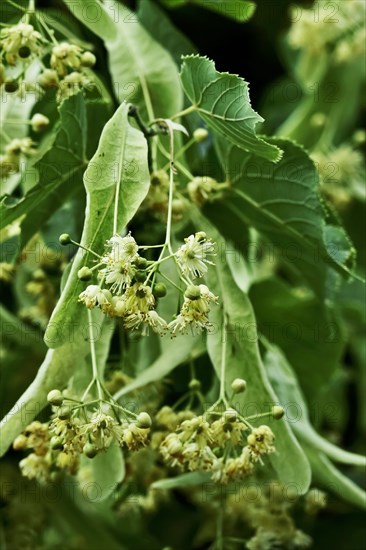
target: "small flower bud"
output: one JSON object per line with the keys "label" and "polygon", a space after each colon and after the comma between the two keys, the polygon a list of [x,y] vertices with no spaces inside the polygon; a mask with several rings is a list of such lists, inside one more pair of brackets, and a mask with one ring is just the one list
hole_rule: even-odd
{"label": "small flower bud", "polygon": [[55,389],[53,390],[52,390],[48,393],[47,398],[48,403],[55,406],[60,406],[63,402],[64,399],[60,390],[56,389]]}
{"label": "small flower bud", "polygon": [[207,236],[205,232],[201,231],[195,234],[195,237],[198,242],[201,243],[207,240]]}
{"label": "small flower bud", "polygon": [[134,277],[136,281],[140,282],[144,282],[146,278],[147,275],[145,271],[139,270],[138,269],[135,273]]}
{"label": "small flower bud", "polygon": [[193,133],[193,137],[197,143],[200,143],[206,140],[209,134],[207,130],[203,128],[197,128]]}
{"label": "small flower bud", "polygon": [[83,448],[83,452],[85,455],[86,456],[91,459],[95,457],[98,453],[98,449],[97,448],[94,444],[90,443],[86,443]]}
{"label": "small flower bud", "polygon": [[68,234],[65,233],[60,235],[59,240],[60,244],[64,246],[70,244],[71,242],[71,238],[69,234]]}
{"label": "small flower bud", "polygon": [[195,285],[189,285],[186,290],[184,296],[185,294],[185,297],[191,300],[196,300],[200,298],[201,296],[201,291],[199,287]]}
{"label": "small flower bud", "polygon": [[80,62],[83,67],[92,67],[95,65],[96,61],[96,57],[93,53],[89,51],[86,51],[81,55]]}
{"label": "small flower bud", "polygon": [[181,452],[183,446],[178,436],[173,435],[171,438],[170,436],[168,442],[167,440],[167,445],[166,445],[168,453],[171,455],[175,455]]}
{"label": "small flower bud", "polygon": [[38,80],[38,82],[42,88],[46,90],[58,87],[59,82],[59,78],[57,73],[55,70],[51,69],[46,69],[39,75]]}
{"label": "small flower bud", "polygon": [[152,422],[151,418],[149,414],[145,412],[141,412],[137,417],[137,419],[136,424],[138,428],[147,429],[151,427]]}
{"label": "small flower bud", "polygon": [[284,417],[285,411],[283,407],[274,405],[272,408],[272,415],[274,419],[278,420]]}
{"label": "small flower bud", "polygon": [[165,284],[163,283],[156,283],[154,286],[153,291],[153,295],[157,298],[161,298],[167,295],[167,288]]}
{"label": "small flower bud", "polygon": [[9,93],[13,93],[17,91],[19,87],[19,85],[17,81],[15,80],[9,80],[5,82],[4,87],[5,92]]}
{"label": "small flower bud", "polygon": [[34,132],[41,132],[47,128],[50,122],[48,118],[40,113],[35,113],[32,118],[31,121],[31,126]]}
{"label": "small flower bud", "polygon": [[227,422],[235,422],[238,418],[238,412],[234,409],[227,409],[224,413],[224,417]]}
{"label": "small flower bud", "polygon": [[256,438],[254,434],[252,433],[248,435],[247,440],[248,445],[252,446],[256,444]]}
{"label": "small flower bud", "polygon": [[92,270],[85,266],[83,266],[78,272],[78,278],[82,281],[87,281],[91,280],[93,275]]}
{"label": "small flower bud", "polygon": [[62,406],[64,407],[60,407],[57,413],[58,418],[62,420],[66,420],[70,418],[71,414],[71,410],[69,406]]}
{"label": "small flower bud", "polygon": [[236,380],[235,378],[231,384],[231,387],[234,393],[237,394],[245,392],[246,388],[247,385],[245,380],[244,379],[236,378]]}
{"label": "small flower bud", "polygon": [[135,264],[138,269],[146,269],[148,263],[146,259],[147,258],[139,257],[135,260]]}
{"label": "small flower bud", "polygon": [[63,449],[63,442],[61,438],[57,436],[53,436],[50,441],[50,445],[51,449],[55,450],[59,450]]}
{"label": "small flower bud", "polygon": [[31,51],[29,47],[27,46],[23,46],[19,48],[18,53],[19,57],[23,59],[25,59],[29,57],[31,53]]}
{"label": "small flower bud", "polygon": [[175,218],[180,218],[184,213],[186,209],[186,202],[180,199],[174,199],[172,202],[172,213]]}
{"label": "small flower bud", "polygon": [[195,391],[200,390],[201,386],[201,382],[195,378],[191,380],[188,386],[190,390],[191,390]]}
{"label": "small flower bud", "polygon": [[44,282],[46,279],[47,278],[45,273],[43,269],[39,269],[35,270],[32,276],[32,279],[36,282]]}
{"label": "small flower bud", "polygon": [[24,434],[20,434],[13,442],[13,449],[18,451],[19,450],[23,450],[27,448],[27,438]]}
{"label": "small flower bud", "polygon": [[361,129],[359,129],[355,131],[352,137],[353,142],[357,145],[361,145],[365,143],[366,141],[366,131]]}

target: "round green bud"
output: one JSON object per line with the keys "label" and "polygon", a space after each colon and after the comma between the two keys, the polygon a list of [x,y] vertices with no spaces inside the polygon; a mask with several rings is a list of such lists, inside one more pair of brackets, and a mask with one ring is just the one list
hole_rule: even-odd
{"label": "round green bud", "polygon": [[246,390],[246,386],[247,386],[245,379],[235,378],[231,384],[231,388],[233,391],[233,392],[237,394],[242,393]]}
{"label": "round green bud", "polygon": [[201,231],[195,234],[195,237],[198,242],[201,243],[207,240],[207,236],[205,232]]}
{"label": "round green bud", "polygon": [[46,275],[43,269],[38,269],[36,270],[35,270],[32,276],[32,279],[37,282],[42,282],[46,280]]}
{"label": "round green bud", "polygon": [[137,419],[136,424],[138,428],[147,429],[151,427],[152,422],[151,418],[149,414],[145,412],[141,412],[137,417]]}
{"label": "round green bud", "polygon": [[135,280],[138,282],[144,282],[146,278],[146,272],[141,270],[137,270],[134,276]]}
{"label": "round green bud", "polygon": [[201,292],[199,287],[195,285],[189,285],[186,290],[184,296],[185,294],[185,297],[191,300],[196,300],[200,298],[201,296]]}
{"label": "round green bud", "polygon": [[53,436],[50,441],[50,445],[51,449],[55,450],[59,450],[63,449],[64,444],[61,438],[57,436]]}
{"label": "round green bud", "polygon": [[71,408],[68,406],[64,406],[60,407],[57,413],[58,418],[62,420],[66,420],[70,418],[71,414]]}
{"label": "round green bud", "polygon": [[83,67],[92,67],[95,65],[96,61],[96,57],[93,53],[89,51],[86,51],[81,55],[80,62]]}
{"label": "round green bud", "polygon": [[167,292],[167,288],[165,284],[163,283],[156,283],[154,286],[153,291],[153,295],[157,298],[162,298],[166,296]]}
{"label": "round green bud", "polygon": [[275,406],[272,407],[272,415],[274,419],[278,420],[284,417],[285,411],[283,407],[275,405]]}
{"label": "round green bud", "polygon": [[200,390],[201,386],[201,382],[197,379],[195,379],[195,378],[191,380],[188,386],[190,390],[191,390],[195,391]]}
{"label": "round green bud", "polygon": [[62,246],[67,246],[65,245],[71,244],[71,238],[69,234],[63,233],[65,234],[61,234],[59,238],[59,241]]}
{"label": "round green bud", "polygon": [[355,131],[352,137],[353,142],[358,145],[361,145],[366,142],[366,131],[361,129],[359,129]]}
{"label": "round green bud", "polygon": [[87,281],[91,280],[93,275],[92,270],[85,266],[83,266],[78,272],[78,278],[82,281]]}
{"label": "round green bud", "polygon": [[320,112],[316,112],[311,116],[310,121],[311,126],[316,127],[323,127],[325,124],[327,120],[327,116],[324,113]]}
{"label": "round green bud", "polygon": [[59,79],[58,75],[56,71],[52,69],[46,69],[39,75],[38,80],[38,82],[42,88],[46,90],[57,87],[59,83]]}
{"label": "round green bud", "polygon": [[19,87],[19,83],[15,80],[9,80],[5,82],[4,87],[5,92],[9,93],[13,93],[17,91]]}
{"label": "round green bud", "polygon": [[48,126],[50,122],[49,118],[40,113],[35,113],[32,118],[31,121],[31,126],[34,132],[41,132],[45,130]]}
{"label": "round green bud", "polygon": [[196,142],[199,143],[200,143],[206,140],[207,139],[209,134],[207,130],[203,128],[197,128],[193,133],[193,137]]}
{"label": "round green bud", "polygon": [[63,402],[64,399],[60,390],[56,389],[55,389],[53,390],[52,390],[48,393],[47,398],[48,403],[55,406],[60,406]]}
{"label": "round green bud", "polygon": [[19,48],[18,53],[19,57],[20,57],[23,59],[25,59],[29,57],[31,53],[31,51],[29,47],[27,46],[23,46]]}
{"label": "round green bud", "polygon": [[139,257],[135,260],[135,264],[137,268],[142,269],[146,269],[147,265],[148,265],[148,261],[143,257]]}
{"label": "round green bud", "polygon": [[83,452],[85,455],[86,456],[91,459],[95,457],[98,453],[98,449],[97,448],[94,444],[90,443],[86,443],[83,448]]}

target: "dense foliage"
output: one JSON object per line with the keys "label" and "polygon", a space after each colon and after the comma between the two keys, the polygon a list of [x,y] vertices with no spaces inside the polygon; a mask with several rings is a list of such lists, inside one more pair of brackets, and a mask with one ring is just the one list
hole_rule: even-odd
{"label": "dense foliage", "polygon": [[276,43],[283,66],[282,75],[273,82],[260,62],[256,68],[264,83],[253,98],[246,78],[217,68],[199,35],[200,52],[179,29],[180,21],[218,21],[225,41],[225,29],[239,29],[252,58],[267,30],[260,27],[273,10],[246,0],[143,0],[130,6],[113,0],[7,1],[2,4],[0,40],[1,132],[0,264],[2,343],[1,497],[4,502],[0,538],[6,548],[251,549],[296,549],[330,545],[327,518],[347,517],[353,530],[331,544],[349,550],[362,548],[362,524],[356,518],[366,503],[364,490],[365,382],[365,259],[362,230],[366,196],[363,148],[366,138],[360,119],[364,115],[366,11],[363,0],[318,1],[301,7],[278,3]]}

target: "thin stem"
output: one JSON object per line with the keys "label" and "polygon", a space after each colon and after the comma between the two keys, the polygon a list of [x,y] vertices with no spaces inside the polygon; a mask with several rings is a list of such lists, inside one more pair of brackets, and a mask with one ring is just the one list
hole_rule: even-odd
{"label": "thin stem", "polygon": [[103,398],[103,394],[99,379],[96,354],[95,346],[94,337],[93,323],[91,310],[88,309],[88,313],[89,335],[89,339],[91,354],[92,366],[93,378],[96,382],[99,400]]}
{"label": "thin stem", "polygon": [[[194,138],[192,138],[175,154],[175,163],[177,159],[177,158],[181,157],[196,141]],[[167,170],[169,167],[169,163],[167,163],[163,168],[163,170]]]}
{"label": "thin stem", "polygon": [[194,105],[191,105],[191,106],[178,113],[169,118],[172,120],[176,120],[174,119],[180,118],[189,114],[195,111],[198,108]]}
{"label": "thin stem", "polygon": [[8,3],[14,7],[22,11],[23,12],[27,12],[27,9],[13,1],[14,0],[6,0],[7,2]]}
{"label": "thin stem", "polygon": [[6,140],[6,141],[11,142],[11,138],[8,135],[3,129],[4,128],[0,128],[0,132]]}
{"label": "thin stem", "polygon": [[82,249],[92,254],[100,259],[102,258],[101,256],[89,248],[86,247],[77,242],[70,238],[70,243],[75,244],[73,245],[77,246]]}
{"label": "thin stem", "polygon": [[226,361],[227,339],[226,332],[227,326],[227,322],[225,317],[223,328],[222,341],[221,365],[220,382],[220,390],[219,399],[223,401],[224,403],[226,402],[225,393],[225,377]]}
{"label": "thin stem", "polygon": [[167,276],[164,273],[160,272],[158,273],[172,285],[180,292],[183,293],[184,291],[177,285]]}
{"label": "thin stem", "polygon": [[45,21],[44,21],[41,13],[41,17],[37,18],[37,19],[41,25],[45,30],[49,36],[51,40],[54,45],[58,45],[58,42],[54,35],[54,31],[51,29],[49,27]]}
{"label": "thin stem", "polygon": [[173,129],[169,127],[170,141],[170,155],[169,178],[169,193],[168,206],[167,225],[165,243],[167,244],[169,252],[173,255],[174,253],[172,249],[171,242],[171,235],[172,213],[172,207],[174,188],[174,174],[175,170],[174,165],[174,133]]}

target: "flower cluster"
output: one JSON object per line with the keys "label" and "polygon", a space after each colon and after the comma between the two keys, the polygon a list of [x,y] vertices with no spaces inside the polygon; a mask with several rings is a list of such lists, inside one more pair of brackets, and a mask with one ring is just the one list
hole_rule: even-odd
{"label": "flower cluster", "polygon": [[301,9],[301,17],[298,17],[297,8],[294,8],[294,22],[291,27],[289,35],[289,43],[294,48],[302,48],[307,51],[312,55],[316,55],[327,51],[332,52],[330,45],[336,45],[333,54],[336,62],[342,62],[350,59],[354,59],[364,52],[365,22],[365,5],[361,2],[354,2],[350,0],[339,1],[335,3],[337,10],[337,16],[333,18],[328,15],[327,10],[330,6],[323,0],[317,3],[317,10],[311,9]]}
{"label": "flower cluster", "polygon": [[199,206],[202,206],[203,203],[211,201],[219,197],[218,193],[222,187],[222,185],[212,178],[205,176],[207,177],[196,177],[188,183],[187,190],[190,198],[193,202]]}
{"label": "flower cluster", "polygon": [[75,405],[75,401],[66,399],[59,390],[52,390],[48,395],[48,400],[53,406],[54,415],[52,421],[45,423],[33,422],[14,440],[13,447],[17,450],[33,450],[30,454],[20,462],[20,467],[24,476],[45,481],[58,472],[65,471],[74,476],[78,471],[81,453],[92,460],[99,452],[107,451],[113,442],[134,452],[147,444],[151,423],[151,419],[147,412],[142,412],[137,415],[114,403],[100,403],[97,409],[92,401]]}
{"label": "flower cluster", "polygon": [[16,25],[3,28],[0,32],[0,47],[4,53],[6,62],[10,65],[15,65],[19,59],[23,60],[40,54],[42,50],[42,46],[47,42],[40,33],[34,29],[32,25],[22,22],[20,22]]}
{"label": "flower cluster", "polygon": [[[182,280],[186,287],[182,306],[179,314],[169,323],[156,312],[157,299],[164,297],[167,291],[165,284],[155,281],[161,262],[169,258],[163,258],[165,245],[162,245],[162,253],[159,260],[150,262],[139,254],[139,250],[146,247],[139,247],[134,238],[129,234],[124,237],[116,235],[106,242],[106,252],[100,258],[98,274],[99,284],[90,284],[79,296],[79,300],[89,309],[99,307],[106,315],[122,318],[126,328],[132,330],[142,328],[142,333],[146,334],[149,328],[162,336],[168,329],[173,336],[179,332],[186,333],[188,329],[197,330],[207,329],[210,325],[208,317],[211,303],[217,303],[218,298],[204,284],[194,285],[191,279],[202,276],[212,262],[209,258],[214,255],[214,245],[202,231],[185,239],[185,243],[174,253],[169,256],[175,259]],[[79,272],[79,277],[84,280],[92,278],[92,270],[83,267]],[[68,235],[60,236],[60,242],[68,242]]]}
{"label": "flower cluster", "polygon": [[[6,65],[0,63],[0,84],[4,84],[4,90],[8,93],[13,93],[19,90],[20,83],[26,83],[26,69],[35,58],[49,58],[49,67],[45,67],[38,78],[38,83],[43,90],[57,89],[56,98],[59,102],[91,84],[90,75],[84,70],[94,66],[96,58],[92,52],[83,50],[80,46],[65,41],[58,43],[50,28],[47,36],[36,30],[30,22],[31,14],[26,14],[18,24],[6,27],[0,31],[0,54],[6,64],[12,67],[20,65],[20,70],[10,70],[12,76],[8,78]],[[44,21],[42,28],[47,26]],[[52,36],[52,42],[50,42],[49,36]]]}
{"label": "flower cluster", "polygon": [[209,471],[212,475],[212,480],[223,484],[240,479],[251,473],[258,461],[262,462],[262,457],[275,452],[274,441],[274,434],[268,426],[264,425],[254,429],[233,407],[221,412],[214,409],[209,409],[206,414],[197,416],[190,411],[184,411],[183,420],[178,419],[180,415],[165,406],[159,413],[156,418],[158,425],[169,432],[163,439],[160,435],[159,450],[164,460],[169,466],[192,471],[198,470]]}
{"label": "flower cluster", "polygon": [[[323,190],[336,206],[341,206],[348,203],[351,198],[354,197],[364,200],[365,196],[364,179],[365,181],[365,163],[362,153],[349,144],[344,143],[326,152],[315,151],[310,155],[314,161],[318,170],[323,188]],[[336,170],[330,175],[329,166],[335,166]]]}
{"label": "flower cluster", "polygon": [[27,137],[23,138],[16,138],[10,141],[5,147],[4,154],[0,156],[0,177],[3,178],[20,171],[22,158],[32,156],[36,153],[36,149],[34,147],[34,142],[30,138]]}

